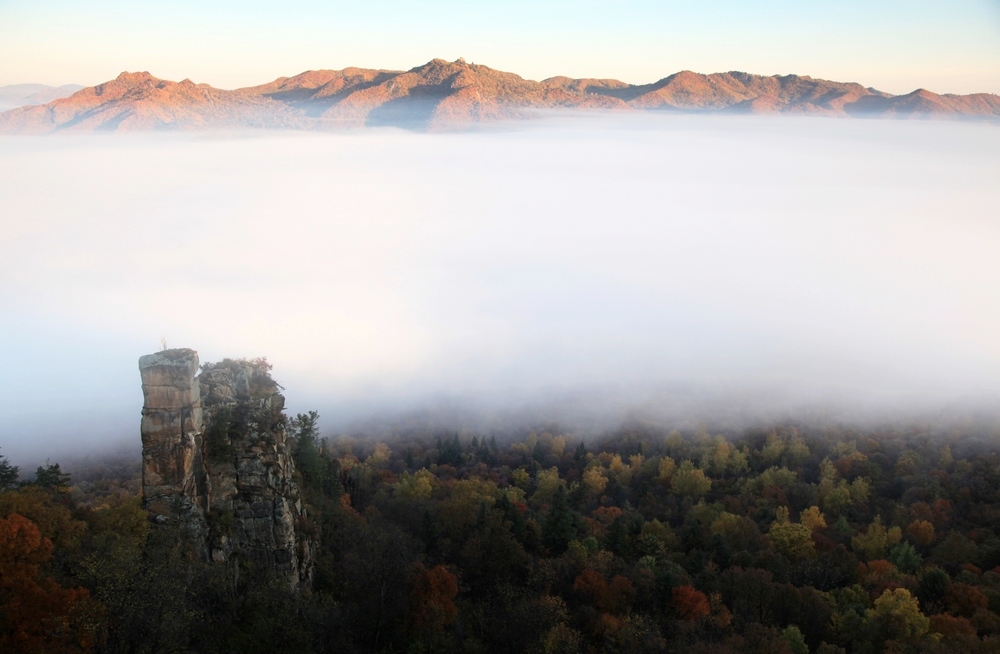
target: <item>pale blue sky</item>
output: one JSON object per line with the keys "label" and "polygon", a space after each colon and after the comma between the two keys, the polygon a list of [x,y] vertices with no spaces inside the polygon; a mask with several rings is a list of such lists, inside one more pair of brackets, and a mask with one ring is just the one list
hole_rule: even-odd
{"label": "pale blue sky", "polygon": [[469,2],[430,0],[419,3],[388,0],[361,2],[289,0],[280,3],[255,0],[174,0],[170,2],[111,0],[0,0],[0,85],[29,82],[94,84],[112,78],[123,70],[145,70],[170,80],[188,78],[222,87],[250,85],[309,69],[353,66],[407,69],[435,57],[466,59],[536,79],[554,75],[615,77],[630,82],[650,82],[681,69],[712,72],[738,69],[761,74],[794,73],[862,83],[900,94],[921,86],[940,92],[1000,91],[1000,2],[996,0],[843,0],[836,2],[701,0],[697,2],[669,0],[518,0]]}

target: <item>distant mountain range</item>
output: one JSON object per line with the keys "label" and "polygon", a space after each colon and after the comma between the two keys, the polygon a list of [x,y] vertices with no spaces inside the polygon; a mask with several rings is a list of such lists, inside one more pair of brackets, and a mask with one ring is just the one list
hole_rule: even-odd
{"label": "distant mountain range", "polygon": [[0,111],[5,111],[22,106],[44,104],[60,98],[66,97],[85,87],[72,84],[55,87],[39,84],[21,84],[0,87]]}
{"label": "distant mountain range", "polygon": [[45,133],[61,131],[131,131],[253,127],[262,128],[329,129],[389,125],[418,129],[438,129],[493,121],[526,118],[545,110],[595,109],[613,111],[648,110],[758,114],[793,114],[862,117],[1000,119],[1000,96],[992,94],[940,95],[921,89],[898,97],[854,83],[841,83],[795,75],[763,76],[737,72],[703,75],[684,70],[651,84],[633,85],[610,79],[572,79],[558,76],[538,82],[462,60],[451,62],[437,59],[408,71],[358,69],[310,71],[255,87],[224,90],[186,80],[179,82],[164,81],[146,73],[123,73],[114,80],[57,99],[0,113],[0,133]]}

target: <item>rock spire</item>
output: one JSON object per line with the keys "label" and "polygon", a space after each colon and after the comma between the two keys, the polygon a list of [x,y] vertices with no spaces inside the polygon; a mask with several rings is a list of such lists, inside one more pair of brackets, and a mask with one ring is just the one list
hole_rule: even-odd
{"label": "rock spire", "polygon": [[144,399],[141,427],[143,450],[143,504],[153,520],[162,524],[177,522],[206,560],[222,563],[241,559],[276,572],[295,586],[311,582],[313,541],[298,533],[306,516],[294,478],[294,467],[285,428],[284,399],[264,360],[227,360],[199,367],[198,353],[190,349],[172,349],[141,357],[139,363]]}

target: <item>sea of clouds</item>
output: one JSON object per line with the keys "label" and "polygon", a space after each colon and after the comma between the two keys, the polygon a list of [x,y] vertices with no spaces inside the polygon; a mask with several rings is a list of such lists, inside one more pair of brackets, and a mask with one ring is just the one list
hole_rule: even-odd
{"label": "sea of clouds", "polygon": [[16,462],[137,441],[141,395],[136,359],[162,346],[196,348],[203,359],[267,356],[294,412],[318,407],[325,433],[419,417],[488,427],[504,421],[557,419],[580,433],[630,418],[738,423],[775,417],[879,415],[902,419],[1000,407],[1000,128],[986,123],[660,115],[553,118],[480,131],[429,134],[382,128],[342,134],[270,133],[8,137],[0,139],[0,451]]}

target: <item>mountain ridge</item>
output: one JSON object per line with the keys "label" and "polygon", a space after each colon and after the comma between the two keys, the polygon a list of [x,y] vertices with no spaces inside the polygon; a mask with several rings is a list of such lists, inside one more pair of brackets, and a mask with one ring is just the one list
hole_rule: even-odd
{"label": "mountain ridge", "polygon": [[84,88],[82,85],[68,84],[56,87],[42,84],[13,84],[15,85],[0,86],[0,112],[2,112],[22,106],[44,104],[56,99],[68,96],[75,92]]}
{"label": "mountain ridge", "polygon": [[649,84],[635,85],[612,79],[552,77],[537,82],[481,65],[436,59],[406,71],[375,69],[311,70],[256,86],[225,90],[185,79],[180,82],[159,79],[147,72],[124,72],[115,79],[42,104],[17,108],[0,114],[0,133],[36,134],[64,131],[137,131],[247,127],[307,129],[331,129],[389,125],[430,130],[528,118],[544,110],[668,111],[718,113],[825,115],[843,117],[956,118],[1000,119],[1000,96],[985,93],[968,95],[938,94],[922,89],[896,96],[854,82],[838,82],[797,75],[764,76],[735,71],[708,74],[680,71]]}

